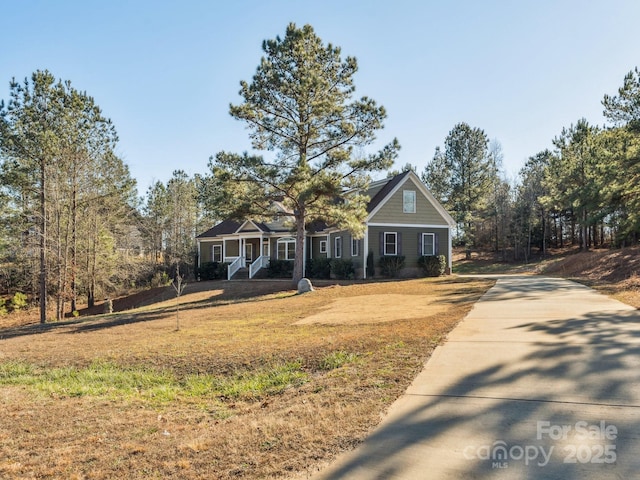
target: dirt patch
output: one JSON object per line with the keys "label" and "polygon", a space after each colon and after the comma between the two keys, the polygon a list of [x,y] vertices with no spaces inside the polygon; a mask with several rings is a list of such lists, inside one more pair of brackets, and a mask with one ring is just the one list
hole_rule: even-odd
{"label": "dirt patch", "polygon": [[413,295],[391,294],[380,294],[334,299],[327,309],[295,322],[296,325],[311,324],[339,325],[349,324],[354,325],[361,324],[387,322],[425,317],[435,315],[445,310],[445,306],[436,302],[442,299],[433,296],[425,297]]}
{"label": "dirt patch", "polygon": [[622,249],[608,250],[599,250],[575,253],[553,262],[540,269],[540,273],[547,275],[556,275],[575,280],[597,289],[627,304],[640,308],[640,246]]}

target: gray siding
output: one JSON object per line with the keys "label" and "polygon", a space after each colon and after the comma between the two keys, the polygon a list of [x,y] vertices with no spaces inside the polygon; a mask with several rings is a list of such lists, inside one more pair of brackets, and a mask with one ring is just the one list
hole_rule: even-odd
{"label": "gray siding", "polygon": [[310,237],[309,240],[310,245],[309,254],[309,258],[327,258],[327,253],[320,253],[320,242],[328,239],[326,236],[318,236],[316,237]]}
{"label": "gray siding", "polygon": [[222,241],[201,241],[200,244],[200,263],[202,264],[212,262],[212,245],[218,245],[222,246]]}
{"label": "gray siding", "polygon": [[423,233],[434,233],[437,237],[436,241],[438,248],[436,252],[437,255],[444,255],[448,260],[448,237],[449,233],[448,228],[430,228],[408,227],[369,227],[369,250],[373,252],[374,256],[374,262],[377,267],[381,254],[380,237],[383,232],[395,232],[399,234],[399,239],[398,244],[399,250],[398,254],[405,256],[405,267],[407,275],[411,274],[413,270],[417,268],[417,261],[419,257],[419,236]]}
{"label": "gray siding", "polygon": [[239,240],[235,239],[233,240],[229,240],[225,242],[225,246],[226,250],[225,249],[224,255],[227,257],[238,257],[239,255]]}
{"label": "gray siding", "polygon": [[351,233],[346,231],[343,231],[330,234],[330,248],[331,258],[335,258],[335,237],[342,237],[342,254],[340,258],[346,260],[352,260],[357,274],[359,269],[364,268],[364,260],[366,257],[363,251],[364,245],[364,239],[360,239],[360,248],[357,256],[352,256],[351,243],[353,237]]}
{"label": "gray siding", "polygon": [[[435,225],[446,225],[446,222],[431,203],[421,192],[416,184],[409,178],[392,197],[388,198],[378,212],[370,219],[370,223],[416,224]],[[403,190],[414,190],[416,193],[416,213],[403,213]]]}

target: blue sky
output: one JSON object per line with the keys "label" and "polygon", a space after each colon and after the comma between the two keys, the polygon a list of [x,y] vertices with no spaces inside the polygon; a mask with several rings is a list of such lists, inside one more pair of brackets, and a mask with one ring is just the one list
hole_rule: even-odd
{"label": "blue sky", "polygon": [[528,157],[550,146],[552,138],[583,116],[593,124],[603,124],[601,101],[605,93],[615,94],[627,72],[640,64],[639,36],[640,4],[637,0],[526,1],[336,1],[236,0],[232,1],[62,0],[7,0],[0,3],[0,99],[8,99],[10,78],[22,79],[38,69],[46,69],[94,97],[106,116],[112,118],[120,137],[118,153],[127,163],[142,195],[154,180],[167,181],[176,168],[191,174],[206,173],[208,158],[221,150],[241,152],[251,148],[244,125],[228,116],[229,103],[239,103],[239,80],[250,80],[260,60],[262,40],[282,36],[288,23],[311,24],[322,40],[341,46],[343,54],[357,57],[360,69],[355,78],[357,96],[368,95],[387,108],[386,128],[378,135],[380,147],[396,136],[402,145],[398,166],[411,162],[421,171],[453,126],[461,121],[480,128],[503,145],[505,171],[513,177]]}

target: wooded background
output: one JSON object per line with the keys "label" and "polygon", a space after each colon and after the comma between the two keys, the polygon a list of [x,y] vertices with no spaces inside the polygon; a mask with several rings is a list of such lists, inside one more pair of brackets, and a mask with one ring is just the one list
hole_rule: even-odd
{"label": "wooded background", "polygon": [[[207,185],[212,181],[212,171],[192,177],[177,169],[168,183],[156,182],[141,198],[126,164],[115,153],[118,139],[115,128],[90,96],[73,88],[69,81],[58,80],[48,71],[38,71],[22,83],[11,81],[9,100],[0,104],[0,297],[3,301],[18,292],[25,293],[31,302],[40,304],[42,322],[77,312],[80,304],[91,306],[107,297],[168,282],[180,263],[180,271],[192,276],[196,262],[195,236],[215,224],[215,213],[207,205]],[[561,131],[553,141],[554,149],[533,153],[515,179],[506,177],[502,168],[503,157],[499,141],[493,140],[481,129],[464,123],[456,124],[421,173],[423,180],[458,222],[456,245],[496,252],[498,259],[530,261],[531,257],[544,255],[548,247],[616,247],[637,244],[640,236],[640,74],[637,67],[626,76],[618,92],[602,99],[606,125],[593,125],[581,118]]]}

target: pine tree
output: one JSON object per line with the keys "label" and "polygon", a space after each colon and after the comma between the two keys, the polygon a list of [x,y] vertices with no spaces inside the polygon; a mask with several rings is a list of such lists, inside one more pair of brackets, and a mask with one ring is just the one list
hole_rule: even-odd
{"label": "pine tree", "polygon": [[376,131],[382,128],[387,112],[368,97],[352,100],[355,89],[352,79],[358,68],[355,57],[342,58],[340,48],[322,42],[309,24],[299,28],[290,23],[283,38],[263,41],[264,55],[251,82],[242,81],[240,93],[243,103],[229,107],[233,117],[246,123],[254,149],[272,152],[272,158],[219,152],[209,163],[211,174],[203,189],[209,210],[219,218],[273,217],[273,202],[280,202],[294,218],[292,228],[297,236],[293,278],[296,283],[303,275],[303,249],[306,224],[319,218],[332,225],[350,230],[356,235],[362,235],[367,201],[363,194],[351,193],[347,201],[337,201],[349,190],[363,190],[369,179],[368,172],[390,169],[399,146],[395,140],[378,152],[367,157],[354,156],[354,148],[366,147],[374,141]]}
{"label": "pine tree", "polygon": [[458,225],[458,234],[459,240],[470,248],[474,246],[475,240],[475,224],[479,218],[479,212],[483,210],[486,205],[488,192],[496,173],[495,167],[488,155],[488,138],[484,131],[478,128],[473,128],[464,122],[454,126],[446,138],[444,152],[437,148],[434,158],[426,167],[422,177],[426,184],[431,188],[452,214]]}

